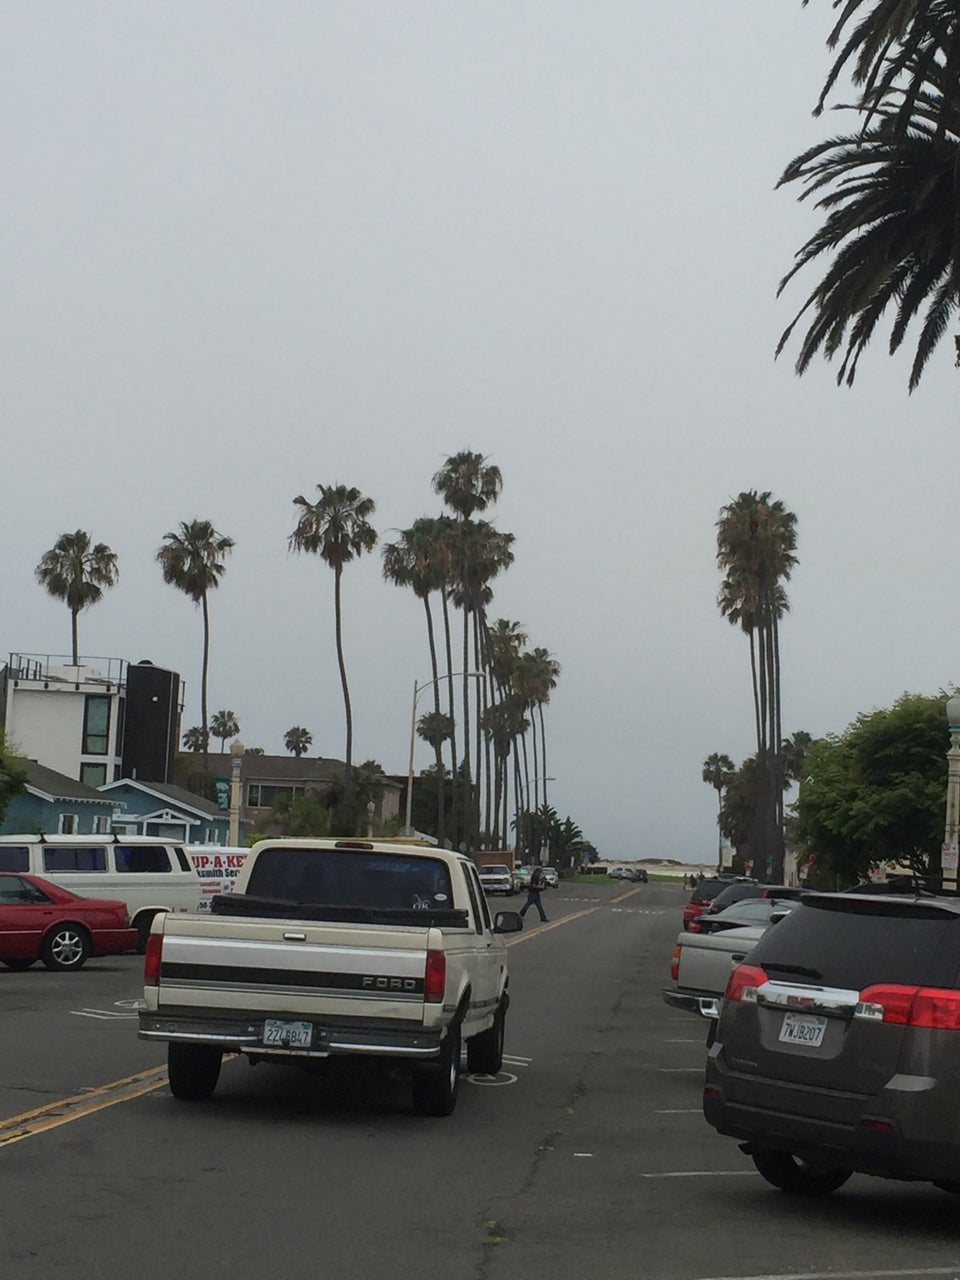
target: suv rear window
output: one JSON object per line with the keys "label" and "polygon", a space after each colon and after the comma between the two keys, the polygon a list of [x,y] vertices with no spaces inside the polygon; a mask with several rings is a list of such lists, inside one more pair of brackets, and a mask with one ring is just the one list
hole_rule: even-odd
{"label": "suv rear window", "polygon": [[765,969],[771,978],[790,980],[791,974],[830,986],[859,991],[873,983],[886,982],[914,985],[955,986],[960,962],[960,917],[932,905],[928,907],[898,902],[845,900],[824,896],[815,902],[802,903],[764,935],[750,954],[750,961]]}
{"label": "suv rear window", "polygon": [[378,910],[425,910],[450,909],[453,905],[449,875],[446,864],[436,859],[383,853],[374,851],[306,848],[268,848],[258,854],[246,890],[246,895],[295,903]]}

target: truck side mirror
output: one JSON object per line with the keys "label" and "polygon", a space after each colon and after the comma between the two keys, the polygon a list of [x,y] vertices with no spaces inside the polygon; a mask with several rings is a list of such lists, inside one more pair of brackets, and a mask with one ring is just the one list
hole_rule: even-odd
{"label": "truck side mirror", "polygon": [[523,929],[523,919],[517,911],[500,911],[495,914],[492,931],[496,934],[503,934],[517,932]]}

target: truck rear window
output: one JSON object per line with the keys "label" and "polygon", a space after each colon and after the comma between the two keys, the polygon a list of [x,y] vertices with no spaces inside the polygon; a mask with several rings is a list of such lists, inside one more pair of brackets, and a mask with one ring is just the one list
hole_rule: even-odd
{"label": "truck rear window", "polygon": [[294,903],[377,910],[449,910],[454,906],[446,863],[427,857],[379,853],[375,851],[316,848],[266,848],[258,854],[246,890],[246,895]]}

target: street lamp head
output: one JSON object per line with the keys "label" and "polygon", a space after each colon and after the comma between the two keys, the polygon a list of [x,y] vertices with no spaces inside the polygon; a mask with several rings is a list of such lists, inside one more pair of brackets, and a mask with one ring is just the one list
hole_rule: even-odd
{"label": "street lamp head", "polygon": [[242,757],[245,751],[245,747],[239,739],[235,739],[230,747],[230,754],[236,758]]}
{"label": "street lamp head", "polygon": [[952,733],[960,733],[960,694],[955,693],[946,703],[946,713],[948,724]]}

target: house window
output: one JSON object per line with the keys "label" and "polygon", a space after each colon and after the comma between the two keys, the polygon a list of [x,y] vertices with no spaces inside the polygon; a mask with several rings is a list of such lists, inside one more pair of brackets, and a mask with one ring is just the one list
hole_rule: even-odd
{"label": "house window", "polygon": [[247,790],[247,805],[252,808],[271,808],[278,799],[285,798],[291,801],[305,794],[304,786],[282,785],[249,784]]}
{"label": "house window", "polygon": [[78,815],[74,813],[60,813],[58,823],[58,833],[63,834],[76,834],[78,831]]}
{"label": "house window", "polygon": [[44,871],[60,873],[69,872],[97,872],[106,870],[106,849],[102,846],[87,847],[81,846],[72,846],[60,847],[48,845],[43,848]]}
{"label": "house window", "polygon": [[99,814],[94,816],[92,829],[94,834],[109,834],[111,829],[111,820],[109,815],[103,814]]}
{"label": "house window", "polygon": [[102,695],[86,695],[85,700],[84,711],[82,755],[107,755],[109,734],[110,698]]}
{"label": "house window", "polygon": [[80,773],[80,781],[93,788],[99,787],[105,784],[107,779],[107,768],[106,764],[94,764],[87,763],[81,764]]}

